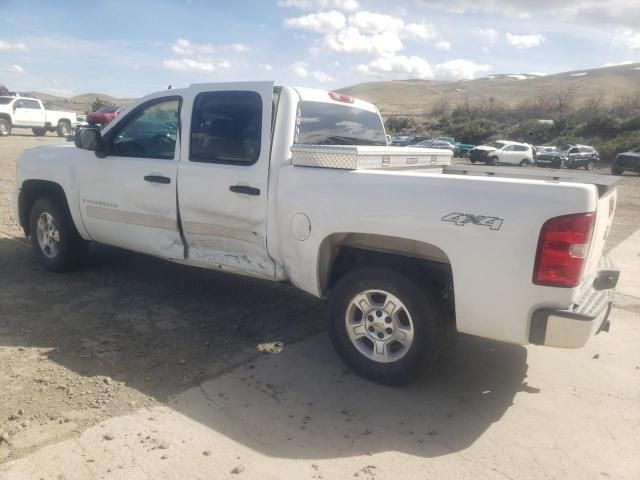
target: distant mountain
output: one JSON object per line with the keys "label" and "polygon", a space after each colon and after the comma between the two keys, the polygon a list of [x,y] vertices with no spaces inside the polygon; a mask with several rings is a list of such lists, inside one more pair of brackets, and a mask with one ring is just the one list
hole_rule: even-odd
{"label": "distant mountain", "polygon": [[640,63],[560,73],[544,76],[537,74],[497,74],[473,80],[450,81],[418,80],[383,81],[358,84],[339,90],[342,92],[371,102],[377,105],[383,115],[426,115],[431,113],[432,109],[446,106],[449,110],[467,102],[473,105],[487,104],[491,102],[498,102],[508,107],[514,107],[542,95],[553,99],[554,95],[569,93],[574,106],[580,106],[597,99],[603,104],[611,104],[625,95],[640,95]]}
{"label": "distant mountain", "polygon": [[136,101],[138,99],[128,98],[116,98],[108,95],[96,93],[87,93],[67,98],[53,95],[41,92],[29,92],[24,95],[32,96],[41,100],[46,101],[55,109],[74,111],[80,113],[84,113],[91,110],[92,103],[98,98],[109,102],[119,106],[126,106]]}

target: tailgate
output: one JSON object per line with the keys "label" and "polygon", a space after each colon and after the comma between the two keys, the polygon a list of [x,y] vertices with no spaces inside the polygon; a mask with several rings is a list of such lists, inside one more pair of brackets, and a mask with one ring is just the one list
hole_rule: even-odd
{"label": "tailgate", "polygon": [[594,278],[598,271],[598,265],[603,253],[606,241],[611,230],[617,202],[617,188],[612,188],[600,196],[597,203],[596,217],[590,250],[585,267],[583,288],[590,287]]}

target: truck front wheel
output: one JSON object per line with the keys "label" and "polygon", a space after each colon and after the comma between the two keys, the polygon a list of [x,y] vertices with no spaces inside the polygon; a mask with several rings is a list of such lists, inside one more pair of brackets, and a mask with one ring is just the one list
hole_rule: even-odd
{"label": "truck front wheel", "polygon": [[57,132],[58,136],[63,137],[69,136],[72,132],[71,125],[68,121],[63,120],[58,123]]}
{"label": "truck front wheel", "polygon": [[9,136],[11,133],[11,124],[8,120],[4,119],[0,119],[0,136]]}
{"label": "truck front wheel", "polygon": [[42,265],[48,270],[59,273],[69,271],[77,267],[86,252],[86,243],[79,235],[76,230],[67,208],[59,200],[49,197],[41,197],[34,203],[30,216],[30,231],[32,247],[34,253]]}
{"label": "truck front wheel", "polygon": [[333,344],[341,358],[358,374],[372,381],[384,384],[399,384],[412,380],[421,369],[434,363],[441,352],[444,336],[443,320],[444,315],[428,291],[406,276],[392,269],[369,267],[350,272],[341,278],[334,287],[330,296],[329,315],[329,333]]}

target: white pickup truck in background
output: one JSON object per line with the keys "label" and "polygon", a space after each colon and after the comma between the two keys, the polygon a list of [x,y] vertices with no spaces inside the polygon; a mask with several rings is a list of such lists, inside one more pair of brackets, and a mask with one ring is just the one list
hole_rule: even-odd
{"label": "white pickup truck in background", "polygon": [[34,98],[24,97],[18,97],[0,96],[0,136],[7,136],[11,134],[13,128],[30,128],[36,137],[44,135],[48,132],[56,132],[60,136],[67,136],[72,134],[75,125],[77,121],[75,113],[62,111],[46,110],[42,101]]}
{"label": "white pickup truck in background", "polygon": [[116,246],[187,265],[227,271],[275,281],[286,281],[315,296],[329,298],[329,332],[338,353],[357,373],[380,383],[397,383],[408,380],[425,365],[433,363],[446,344],[447,333],[452,330],[506,342],[581,348],[592,334],[609,328],[608,316],[618,273],[603,251],[616,206],[616,178],[586,174],[529,173],[520,169],[450,165],[449,151],[388,147],[382,120],[375,106],[342,94],[259,83],[204,84],[156,93],[144,98],[100,132],[91,128],[77,132],[75,144],[39,147],[24,152],[17,164],[16,214],[42,265],[53,271],[66,271],[78,265],[90,241]]}

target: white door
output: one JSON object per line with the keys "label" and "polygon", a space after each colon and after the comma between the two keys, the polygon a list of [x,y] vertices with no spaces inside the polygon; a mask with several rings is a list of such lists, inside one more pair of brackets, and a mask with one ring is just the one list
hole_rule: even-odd
{"label": "white door", "polygon": [[24,99],[23,103],[28,113],[29,121],[29,125],[36,127],[43,127],[45,123],[45,119],[44,110],[39,102],[35,100]]}
{"label": "white door", "polygon": [[268,172],[270,156],[273,86],[272,82],[216,84],[214,88],[205,86],[184,102],[193,106],[192,117],[183,119],[185,133],[178,177],[178,193],[181,223],[188,248],[188,261],[193,264],[229,269],[256,276],[271,277],[275,276],[275,266],[267,251],[266,237]]}
{"label": "white door", "polygon": [[500,158],[500,162],[506,164],[513,164],[514,162],[514,145],[509,145],[505,147],[504,147],[501,153]]}
{"label": "white door", "polygon": [[79,198],[83,223],[93,240],[103,243],[165,258],[183,260],[184,248],[178,229],[176,199],[177,171],[180,148],[179,125],[180,97],[158,97],[137,107],[105,134],[100,150],[107,156],[99,157],[104,154],[86,151],[87,157],[78,160]]}
{"label": "white door", "polygon": [[19,99],[13,103],[13,121],[12,123],[16,126],[32,126],[32,119],[31,110],[26,107],[25,100]]}

